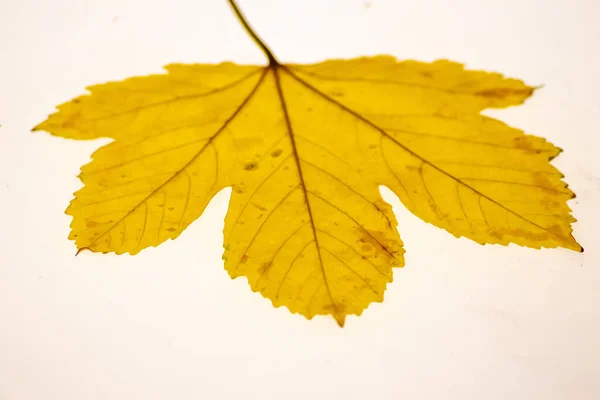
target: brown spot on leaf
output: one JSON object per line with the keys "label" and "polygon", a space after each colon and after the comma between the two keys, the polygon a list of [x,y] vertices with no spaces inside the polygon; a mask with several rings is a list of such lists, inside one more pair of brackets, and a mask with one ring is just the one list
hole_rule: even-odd
{"label": "brown spot on leaf", "polygon": [[175,228],[171,227],[172,228],[167,228],[166,231],[171,232],[175,232],[176,230]]}
{"label": "brown spot on leaf", "polygon": [[247,163],[244,167],[244,170],[249,171],[253,171],[257,169],[258,165],[256,162],[249,162],[251,163]]}
{"label": "brown spot on leaf", "polygon": [[361,250],[363,245],[367,244],[371,246],[371,250],[376,258],[380,252],[383,251],[389,255],[393,255],[399,253],[402,249],[402,244],[393,239],[386,237],[385,233],[381,231],[372,230],[364,229],[359,227],[358,229],[360,233],[359,243],[361,244]]}
{"label": "brown spot on leaf", "polygon": [[533,92],[532,88],[521,89],[499,88],[492,88],[476,91],[475,94],[476,95],[484,97],[489,98],[503,99],[509,96],[515,95],[520,96],[525,95],[529,95]]}
{"label": "brown spot on leaf", "polygon": [[243,255],[240,260],[241,265],[242,264],[244,264],[248,261],[248,257],[247,255]]}
{"label": "brown spot on leaf", "polygon": [[244,188],[240,185],[234,185],[232,188],[234,192],[240,194],[244,193]]}
{"label": "brown spot on leaf", "polygon": [[391,206],[388,203],[381,199],[378,199],[373,202],[374,207],[378,210],[384,213],[391,210]]}
{"label": "brown spot on leaf", "polygon": [[275,158],[280,156],[282,153],[282,149],[277,149],[270,153],[271,157]]}
{"label": "brown spot on leaf", "polygon": [[560,203],[556,201],[551,198],[545,198],[540,201],[540,204],[542,207],[550,209],[557,208],[560,206]]}
{"label": "brown spot on leaf", "polygon": [[521,228],[517,229],[505,229],[504,232],[506,235],[510,235],[524,238],[533,242],[541,242],[546,240],[550,237],[550,233],[548,232],[537,233],[533,233],[526,231]]}
{"label": "brown spot on leaf", "polygon": [[438,215],[441,219],[442,217],[442,215],[440,215],[438,207],[436,203],[430,198],[427,201],[429,207],[433,213]]}
{"label": "brown spot on leaf", "polygon": [[516,146],[516,148],[521,149],[528,150],[532,150],[532,144],[530,139],[526,136],[518,136],[513,139],[513,140]]}
{"label": "brown spot on leaf", "polygon": [[252,205],[258,209],[262,211],[266,211],[268,209],[266,208],[261,205],[257,203],[253,202]]}
{"label": "brown spot on leaf", "polygon": [[102,225],[102,224],[95,221],[88,220],[87,222],[86,220],[86,226],[89,228],[94,228]]}
{"label": "brown spot on leaf", "polygon": [[491,236],[499,240],[502,240],[504,235],[503,234],[500,230],[496,229],[490,229],[489,232],[490,236]]}
{"label": "brown spot on leaf", "polygon": [[552,188],[553,185],[548,175],[541,172],[537,172],[533,174],[532,179],[534,185],[546,188]]}
{"label": "brown spot on leaf", "polygon": [[560,236],[562,233],[562,231],[560,225],[556,224],[552,224],[547,227],[547,229],[550,231]]}
{"label": "brown spot on leaf", "polygon": [[258,270],[261,276],[266,274],[270,269],[272,266],[272,262],[264,262]]}

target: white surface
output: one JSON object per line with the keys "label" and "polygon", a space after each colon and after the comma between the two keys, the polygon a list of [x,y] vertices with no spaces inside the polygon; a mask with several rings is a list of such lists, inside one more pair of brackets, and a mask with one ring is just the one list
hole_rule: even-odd
{"label": "white surface", "polygon": [[83,253],[75,259],[73,244],[67,240],[70,219],[62,213],[80,182],[74,176],[101,142],[76,142],[28,132],[60,103],[82,93],[87,85],[160,71],[169,62],[263,62],[262,56],[239,27],[225,0],[18,0],[1,0],[0,11],[0,400],[188,399],[544,399],[600,399],[600,267],[598,230],[600,197],[599,78],[600,1],[594,0],[418,0],[240,0],[241,7],[281,60],[299,62],[382,53],[423,60],[445,57],[466,63],[468,67],[495,70],[545,87],[523,106],[489,113],[532,134],[546,137],[566,151],[554,161],[579,197],[570,203],[576,218],[575,235],[587,252],[480,246],[428,225],[409,214],[387,190],[383,193],[396,209],[406,247],[406,268],[396,272],[383,304],[372,305],[361,318],[348,317],[346,328],[340,330],[331,318],[318,318],[309,322],[252,293],[243,279],[231,281],[221,265],[221,232],[229,191],[219,194],[202,217],[178,239],[132,257]]}

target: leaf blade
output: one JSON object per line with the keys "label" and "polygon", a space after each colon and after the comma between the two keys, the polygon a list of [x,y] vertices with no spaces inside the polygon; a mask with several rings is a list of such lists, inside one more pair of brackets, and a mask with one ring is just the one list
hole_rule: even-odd
{"label": "leaf blade", "polygon": [[59,136],[84,140],[110,136],[114,141],[94,153],[92,162],[81,169],[82,187],[67,210],[73,218],[71,235],[79,249],[132,254],[174,238],[201,215],[211,198],[224,187],[233,187],[224,229],[224,266],[232,278],[246,276],[251,287],[273,303],[305,316],[332,315],[342,327],[347,315],[360,315],[372,302],[381,302],[394,267],[404,267],[403,245],[391,207],[380,197],[379,185],[388,186],[411,212],[429,223],[478,243],[515,244],[534,248],[559,247],[583,251],[572,235],[573,218],[566,202],[575,196],[550,161],[561,151],[552,144],[479,114],[485,108],[518,105],[533,93],[533,88],[499,74],[465,70],[462,65],[443,60],[434,63],[400,62],[391,57],[379,56],[302,65],[239,66],[235,65],[171,65],[166,75],[135,78],[92,87],[91,95],[74,99],[37,127]]}

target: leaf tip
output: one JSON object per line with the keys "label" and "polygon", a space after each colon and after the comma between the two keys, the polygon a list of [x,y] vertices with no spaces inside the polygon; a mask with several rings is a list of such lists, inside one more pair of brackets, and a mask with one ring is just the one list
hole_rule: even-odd
{"label": "leaf tip", "polygon": [[340,328],[343,328],[345,324],[345,314],[337,313],[333,315],[333,316]]}
{"label": "leaf tip", "polygon": [[552,161],[553,160],[561,154],[564,150],[562,148],[556,147],[555,148],[555,153],[548,156],[548,161]]}
{"label": "leaf tip", "polygon": [[584,253],[584,249],[576,240],[572,234],[568,236],[570,236],[571,245],[569,246],[563,246],[569,249],[579,253]]}
{"label": "leaf tip", "polygon": [[88,247],[82,247],[78,249],[75,255],[76,256],[78,256],[82,251],[86,250],[93,251]]}

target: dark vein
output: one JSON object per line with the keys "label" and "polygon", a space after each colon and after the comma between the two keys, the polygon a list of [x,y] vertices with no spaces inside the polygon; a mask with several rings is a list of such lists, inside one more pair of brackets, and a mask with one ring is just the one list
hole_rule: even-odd
{"label": "dark vein", "polygon": [[500,180],[483,178],[465,177],[460,177],[459,179],[467,181],[478,181],[494,183],[502,184],[515,185],[530,187],[540,189],[558,194],[563,194],[570,195],[571,193],[558,190],[553,188],[532,184],[517,182]]}
{"label": "dark vein", "polygon": [[172,174],[177,171],[165,171],[167,172],[162,172],[155,174],[138,178],[123,182],[123,183],[109,187],[105,187],[100,190],[92,192],[84,193],[80,193],[79,196],[85,197],[92,196],[119,188],[125,186],[129,185],[136,182],[147,180],[158,177],[164,175]]}
{"label": "dark vein", "polygon": [[312,294],[309,300],[307,307],[307,310],[310,314],[312,303],[318,292],[322,289],[323,285],[325,285],[325,282],[321,282],[316,288]]}
{"label": "dark vein", "polygon": [[481,202],[482,196],[479,196],[478,199],[478,203],[481,214],[487,226],[490,230],[492,230],[490,225],[487,219],[483,209],[482,206]]}
{"label": "dark vein", "polygon": [[309,241],[298,253],[291,262],[284,275],[278,287],[275,297],[276,301],[279,297],[279,294],[288,275],[291,271],[292,270],[295,263],[300,257],[304,252],[309,245],[315,242],[314,238],[313,240]]}
{"label": "dark vein", "polygon": [[313,268],[313,269],[306,279],[303,282],[300,286],[297,292],[292,301],[292,303],[296,303],[296,302],[302,291],[306,285],[307,282],[311,279],[315,272],[317,272],[318,269],[317,268]]}
{"label": "dark vein", "polygon": [[[163,69],[167,70],[167,74],[154,74],[149,77],[154,77],[165,78],[169,77],[169,82],[173,87],[177,87],[177,85],[184,88],[191,86],[195,86],[199,89],[206,90],[213,90],[213,88],[204,84],[204,82],[195,81],[180,79],[175,79],[174,77],[170,77],[169,72],[170,65],[168,65]],[[126,87],[121,89],[125,94],[125,96],[130,96],[140,94],[146,95],[151,94],[156,94],[156,90],[150,89],[146,89],[146,90],[135,87]],[[127,79],[136,80],[141,78],[137,77]],[[93,91],[94,87],[91,87],[92,91]]]}
{"label": "dark vein", "polygon": [[386,219],[388,226],[391,227],[392,223],[385,213],[363,195],[338,178],[322,168],[308,161],[301,159],[301,162],[305,163],[311,166],[321,172],[332,178],[344,186],[357,195],[374,208],[380,214]]}
{"label": "dark vein", "polygon": [[197,203],[204,207],[208,202],[214,193],[214,190],[216,186],[218,181],[219,169],[219,160],[217,148],[214,145],[214,143],[211,143],[211,147],[212,147],[215,154],[215,172],[213,182],[210,187],[206,192],[206,194],[203,199],[201,203]]}
{"label": "dark vein", "polygon": [[74,211],[82,209],[90,206],[97,205],[113,201],[136,196],[143,195],[147,193],[147,190],[146,190],[142,192],[131,193],[116,197],[102,200],[89,203],[82,204],[78,207],[71,208],[70,211]]}
{"label": "dark vein", "polygon": [[236,266],[234,270],[235,272],[238,268],[242,258],[246,255],[252,245],[266,223],[277,209],[288,199],[290,195],[296,191],[300,186],[300,184],[293,188],[273,207],[263,221],[254,235],[240,258],[240,260]]}
{"label": "dark vein", "polygon": [[528,173],[537,174],[543,174],[547,175],[563,177],[561,173],[557,172],[547,171],[532,170],[520,169],[511,167],[494,165],[486,164],[465,162],[436,160],[435,162],[439,164],[447,164],[463,166],[469,166],[485,168],[494,169],[506,170],[511,171]]}
{"label": "dark vein", "polygon": [[221,87],[212,90],[208,92],[192,94],[191,95],[179,96],[163,101],[152,103],[126,110],[119,112],[95,118],[86,119],[86,121],[94,122],[115,117],[121,116],[157,106],[166,105],[179,101],[205,97],[221,92],[225,91],[238,85],[264,69],[259,67],[258,69],[245,75],[230,83]]}
{"label": "dark vein", "polygon": [[112,234],[113,233],[109,234],[107,240],[108,238],[107,242],[107,246],[109,249],[112,244]]}
{"label": "dark vein", "polygon": [[353,269],[343,260],[336,255],[325,247],[323,247],[323,250],[327,252],[336,259],[340,262],[350,271],[355,275],[377,295],[378,294],[379,294],[367,281]]}
{"label": "dark vein", "polygon": [[540,201],[538,200],[534,200],[530,201],[517,199],[508,199],[504,200],[500,200],[506,203],[511,203],[526,204],[530,204],[534,203],[539,206],[540,205]]}
{"label": "dark vein", "polygon": [[[272,265],[275,259],[279,253],[290,240],[303,228],[308,224],[308,222],[304,222],[306,223],[301,224],[299,228],[298,228],[288,236],[284,242],[277,248],[270,261],[270,265]],[[262,279],[266,274],[268,268],[263,268],[263,269],[256,283],[256,287],[258,287],[258,285]]]}
{"label": "dark vein", "polygon": [[392,168],[386,156],[385,155],[383,148],[383,138],[386,136],[381,135],[380,138],[380,147],[379,145],[381,155],[383,160],[386,165],[387,168],[395,179],[396,180],[400,187],[405,193],[407,200],[411,203],[413,208],[416,210],[417,208],[408,191],[398,176]]}
{"label": "dark vein", "polygon": [[211,143],[211,146],[214,152],[215,156],[215,172],[214,176],[213,181],[210,187],[206,192],[206,194],[200,204],[204,207],[210,199],[214,193],[214,190],[216,186],[218,181],[219,171],[219,162],[218,151],[216,147],[215,148],[214,143]]}
{"label": "dark vein", "polygon": [[165,210],[167,206],[167,197],[165,191],[162,192],[163,196],[163,201],[161,219],[158,227],[157,240],[160,241],[160,235],[164,221],[165,214]]}
{"label": "dark vein", "polygon": [[433,204],[435,208],[436,213],[439,218],[444,220],[448,222],[446,218],[443,217],[441,210],[437,203],[435,199],[430,192],[425,180],[423,172],[423,167],[429,164],[426,164],[422,162],[418,170],[421,181],[424,189],[427,195]]}
{"label": "dark vein", "polygon": [[[212,121],[200,123],[201,124],[192,124],[175,128],[165,131],[160,131],[157,133],[144,137],[137,141],[129,143],[124,143],[116,148],[120,151],[127,148],[137,146],[149,140],[155,139],[161,136],[184,130],[195,128],[201,128],[218,122],[218,120],[212,120]],[[197,138],[198,141],[204,140],[208,140],[211,136],[204,138]],[[117,142],[112,142],[116,145],[120,145],[122,143]]]}
{"label": "dark vein", "polygon": [[113,210],[99,214],[92,215],[90,216],[86,216],[86,219],[89,220],[94,220],[98,218],[104,217],[120,213],[126,212],[129,210],[127,209],[119,209],[117,210]]}
{"label": "dark vein", "polygon": [[191,177],[190,176],[186,169],[185,174],[187,178],[187,191],[186,198],[183,209],[178,225],[178,230],[181,230],[181,225],[184,219],[185,215],[186,212],[188,208],[191,195],[192,185]]}
{"label": "dark vein", "polygon": [[[343,78],[327,76],[297,68],[302,74],[308,75],[320,80],[352,82],[363,82],[371,84],[388,84],[421,89],[457,95],[464,95],[476,97],[483,96],[479,94],[471,92],[467,92],[450,89],[432,87],[428,85],[424,85],[415,83],[403,82],[381,79],[351,78]],[[284,66],[285,70],[295,76],[295,73],[290,70],[290,68]],[[525,90],[521,91],[525,93]]]}
{"label": "dark vein", "polygon": [[147,203],[144,203],[144,211],[145,209],[144,216],[144,220],[142,230],[136,247],[137,251],[139,251],[146,229],[147,222],[148,216],[148,208]]}
{"label": "dark vein", "polygon": [[402,134],[406,134],[416,136],[429,137],[441,140],[454,141],[458,142],[471,144],[475,145],[486,146],[497,148],[501,148],[513,150],[523,151],[538,154],[542,151],[537,149],[522,148],[506,145],[465,139],[452,137],[448,137],[426,133],[393,128],[388,128],[384,127],[383,130],[388,131],[396,132]]}
{"label": "dark vein", "polygon": [[279,68],[274,68],[274,73],[277,91],[284,116],[290,140],[299,177],[303,191],[304,200],[306,205],[315,242],[320,265],[327,291],[332,303],[335,304],[331,290],[329,286],[323,262],[316,230],[314,218],[308,196],[308,191],[303,174],[298,150],[292,127],[291,122],[282,88],[281,85],[279,73]]}
{"label": "dark vein", "polygon": [[170,148],[162,149],[158,151],[153,153],[147,154],[134,158],[128,160],[121,163],[100,169],[91,171],[83,172],[82,176],[88,177],[94,175],[114,169],[119,168],[132,163],[152,157],[181,149],[190,146],[200,144],[202,141],[207,140],[207,141],[202,148],[203,150],[207,143],[210,143],[211,139],[195,139],[195,140],[191,142],[187,142]]}
{"label": "dark vein", "polygon": [[318,230],[319,232],[324,234],[332,238],[341,243],[350,249],[355,253],[362,259],[366,261],[378,272],[383,276],[387,278],[389,278],[389,276],[382,271],[374,264],[373,264],[369,258],[365,257],[361,254],[352,246],[346,242],[331,234],[323,230],[319,229]]}
{"label": "dark vein", "polygon": [[353,168],[353,167],[340,157],[321,145],[307,138],[296,133],[295,136],[296,137],[308,142],[313,145],[323,150],[330,155],[347,166],[351,168]]}
{"label": "dark vein", "polygon": [[366,229],[357,221],[352,217],[348,213],[321,196],[311,191],[307,190],[307,194],[308,193],[312,195],[321,200],[344,215],[349,219],[354,222],[355,225],[359,227],[379,245],[391,258],[395,259],[395,256],[380,242]]}
{"label": "dark vein", "polygon": [[215,169],[214,180],[210,190],[211,192],[218,180],[219,174],[219,163],[220,165],[218,151],[215,145],[211,141],[211,146],[215,154]]}
{"label": "dark vein", "polygon": [[472,231],[473,229],[472,224],[466,213],[461,197],[460,192],[460,187],[461,187],[457,181],[456,184],[456,194],[462,213],[465,219],[468,223],[471,229]]}
{"label": "dark vein", "polygon": [[119,250],[123,250],[122,249],[125,243],[126,233],[126,220],[122,219],[124,220],[121,221],[123,225],[123,230],[121,240],[121,244]]}

